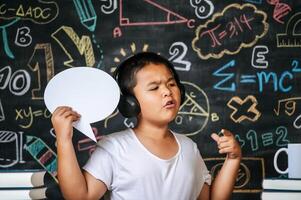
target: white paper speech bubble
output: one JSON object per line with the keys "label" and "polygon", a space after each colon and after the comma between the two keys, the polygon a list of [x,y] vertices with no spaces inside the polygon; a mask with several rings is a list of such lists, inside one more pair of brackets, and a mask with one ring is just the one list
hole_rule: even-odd
{"label": "white paper speech bubble", "polygon": [[74,110],[78,112],[81,116],[80,120],[73,124],[74,127],[96,142],[96,138],[91,128],[90,124],[104,119],[110,115],[114,111],[118,104],[120,96],[120,92],[118,84],[116,82],[110,75],[103,71],[95,68],[85,67],[75,67],[63,71],[57,74],[50,80],[45,89],[44,96],[45,105],[52,114],[58,106],[70,106]]}

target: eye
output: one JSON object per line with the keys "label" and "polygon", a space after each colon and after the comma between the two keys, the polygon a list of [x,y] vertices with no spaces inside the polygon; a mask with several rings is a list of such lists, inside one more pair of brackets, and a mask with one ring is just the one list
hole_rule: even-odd
{"label": "eye", "polygon": [[170,82],[168,85],[172,87],[177,86],[176,82]]}
{"label": "eye", "polygon": [[152,87],[148,90],[152,91],[156,90],[160,87],[156,86],[154,87]]}

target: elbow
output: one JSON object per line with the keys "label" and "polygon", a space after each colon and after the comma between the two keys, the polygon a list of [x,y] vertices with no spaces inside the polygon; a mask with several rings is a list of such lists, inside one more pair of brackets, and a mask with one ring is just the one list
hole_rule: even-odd
{"label": "elbow", "polygon": [[68,188],[60,187],[62,195],[65,200],[90,200],[90,198],[88,198],[88,194],[87,194],[86,190],[85,190],[81,188],[77,188],[73,189],[72,187],[72,189]]}
{"label": "elbow", "polygon": [[88,195],[82,195],[78,194],[80,195],[75,194],[71,194],[63,193],[63,196],[65,200],[91,200],[86,196]]}

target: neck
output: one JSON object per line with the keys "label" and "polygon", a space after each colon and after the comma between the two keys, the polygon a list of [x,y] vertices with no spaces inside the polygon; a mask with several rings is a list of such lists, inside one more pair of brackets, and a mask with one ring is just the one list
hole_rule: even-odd
{"label": "neck", "polygon": [[155,139],[163,139],[170,136],[171,134],[168,128],[168,124],[164,125],[156,125],[149,123],[140,121],[134,129],[136,135],[140,136],[144,136]]}

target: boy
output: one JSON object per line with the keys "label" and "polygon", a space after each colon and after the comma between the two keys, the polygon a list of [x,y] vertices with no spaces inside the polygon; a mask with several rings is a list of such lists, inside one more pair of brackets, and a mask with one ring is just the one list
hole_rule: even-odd
{"label": "boy", "polygon": [[238,171],[241,158],[241,150],[233,135],[228,130],[223,130],[223,136],[219,137],[216,133],[211,136],[216,141],[220,153],[226,153],[227,156],[222,168],[212,184],[210,175],[195,143],[189,138],[183,135],[175,133],[169,130],[168,125],[176,116],[184,96],[185,92],[171,63],[166,59],[154,53],[144,52],[135,55],[126,60],[117,70],[116,78],[121,90],[121,101],[126,101],[119,104],[118,109],[126,116],[137,116],[137,124],[135,128],[111,134],[99,141],[96,149],[82,171],[77,161],[72,142],[72,123],[80,118],[80,115],[68,107],[63,106],[56,109],[52,117],[52,121],[57,137],[58,169],[58,177],[61,189],[66,199],[100,199],[106,191],[110,190],[110,199],[115,200],[123,199],[128,200],[190,200],[199,199],[203,200],[214,199],[221,200],[230,198]]}

